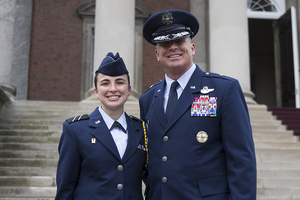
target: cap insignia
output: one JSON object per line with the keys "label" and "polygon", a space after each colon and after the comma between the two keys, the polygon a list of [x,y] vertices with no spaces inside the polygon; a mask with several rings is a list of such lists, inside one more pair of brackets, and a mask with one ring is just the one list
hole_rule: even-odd
{"label": "cap insignia", "polygon": [[173,23],[173,20],[172,13],[168,11],[166,11],[162,16],[162,23],[166,25],[169,25]]}

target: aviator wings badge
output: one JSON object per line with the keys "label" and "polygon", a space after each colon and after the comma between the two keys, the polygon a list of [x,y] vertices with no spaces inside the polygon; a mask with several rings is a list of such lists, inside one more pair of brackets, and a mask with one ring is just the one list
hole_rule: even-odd
{"label": "aviator wings badge", "polygon": [[202,92],[200,93],[206,94],[210,92],[214,91],[214,89],[210,89],[206,86],[204,86],[203,89],[199,90]]}

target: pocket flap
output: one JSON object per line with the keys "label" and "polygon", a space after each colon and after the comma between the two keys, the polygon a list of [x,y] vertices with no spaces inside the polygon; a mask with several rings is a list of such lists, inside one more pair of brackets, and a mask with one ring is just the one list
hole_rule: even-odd
{"label": "pocket flap", "polygon": [[217,177],[213,177],[201,179],[198,180],[201,196],[206,196],[220,194],[225,193],[229,193],[228,181],[226,176],[219,176]]}

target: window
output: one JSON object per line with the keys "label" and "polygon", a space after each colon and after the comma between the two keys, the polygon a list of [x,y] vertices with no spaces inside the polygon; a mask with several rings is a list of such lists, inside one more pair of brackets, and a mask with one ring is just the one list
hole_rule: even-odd
{"label": "window", "polygon": [[249,18],[253,18],[270,19],[277,19],[282,15],[285,13],[285,0],[247,0],[247,13]]}

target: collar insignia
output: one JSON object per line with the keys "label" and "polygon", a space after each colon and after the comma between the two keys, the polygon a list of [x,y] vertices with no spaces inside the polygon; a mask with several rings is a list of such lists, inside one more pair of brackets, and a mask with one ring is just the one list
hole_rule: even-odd
{"label": "collar insignia", "polygon": [[162,16],[161,14],[162,18],[162,23],[166,25],[169,25],[173,23],[173,20],[172,13],[168,11],[166,11]]}
{"label": "collar insignia", "polygon": [[206,87],[205,85],[202,90],[201,88],[201,93],[206,94],[210,92],[214,91],[214,89],[208,89],[207,85]]}

